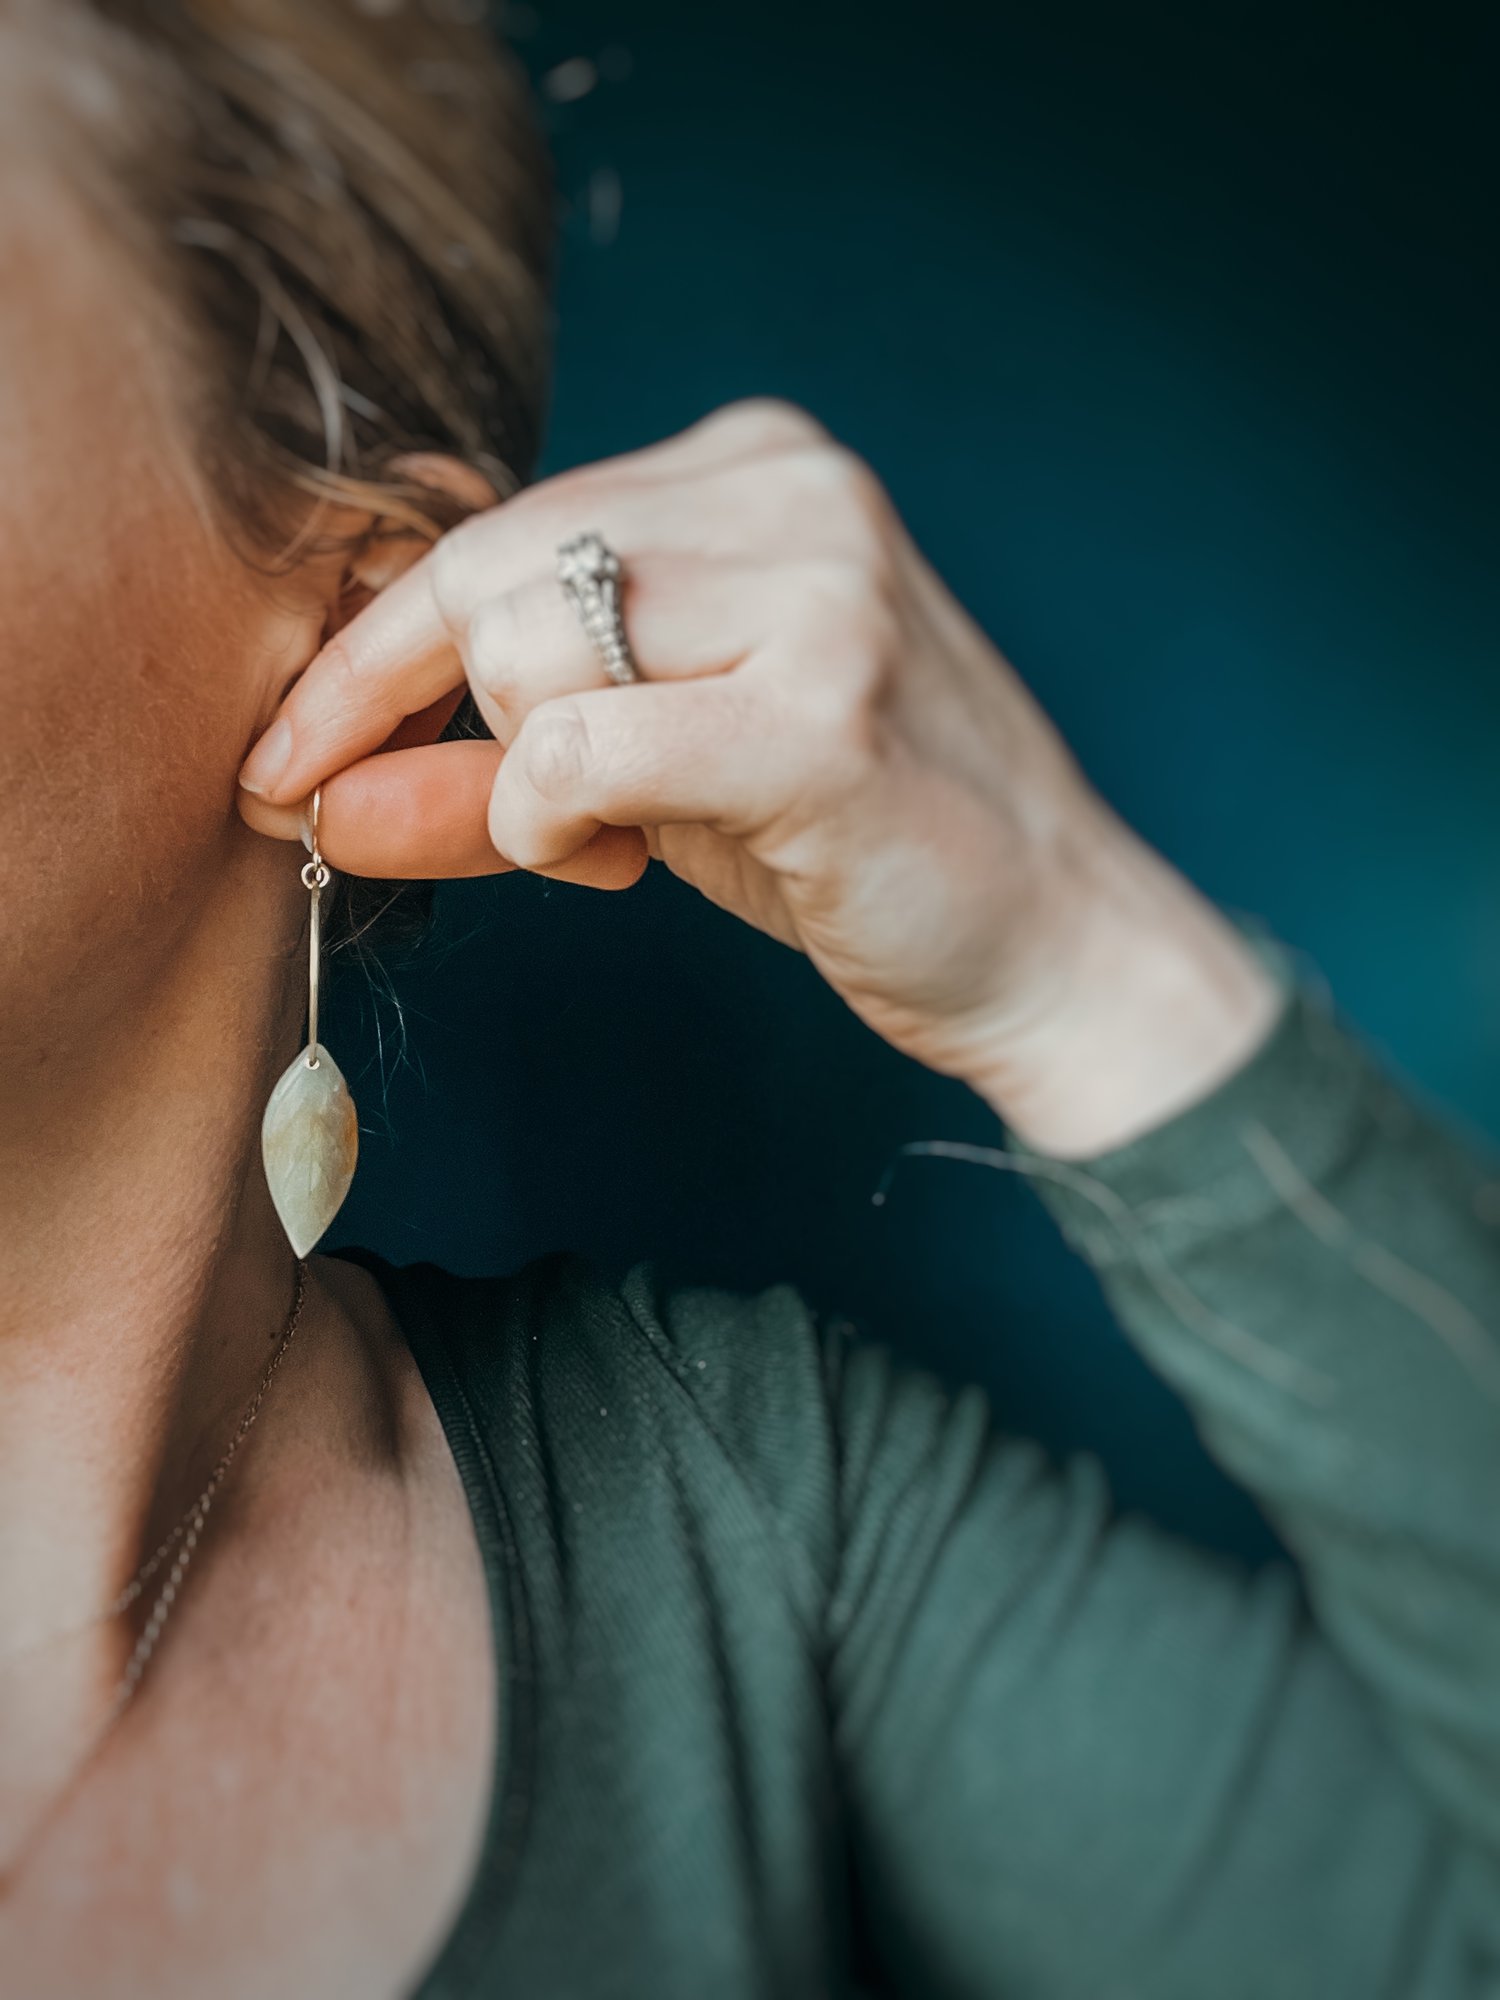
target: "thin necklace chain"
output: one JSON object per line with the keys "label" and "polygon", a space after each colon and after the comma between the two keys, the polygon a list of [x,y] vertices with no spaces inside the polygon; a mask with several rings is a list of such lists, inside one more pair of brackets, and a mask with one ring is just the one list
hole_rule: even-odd
{"label": "thin necklace chain", "polygon": [[296,1336],[307,1293],[307,1266],[298,1260],[293,1303],[279,1341],[263,1371],[258,1384],[204,1489],[107,1610],[94,1623],[102,1623],[122,1615],[138,1598],[175,1549],[175,1556],[117,1685],[105,1726],[112,1727],[136,1692],[171,1615],[212,1506],[247,1435],[255,1423],[270,1386]]}
{"label": "thin necklace chain", "polygon": [[[0,1904],[4,1901],[35,1842],[64,1804],[131,1702],[155,1653],[178,1598],[211,1509],[248,1434],[256,1422],[267,1393],[298,1331],[307,1295],[307,1265],[297,1261],[293,1303],[277,1345],[261,1373],[260,1379],[205,1487],[153,1553],[103,1613],[41,1644],[61,1641],[119,1617],[141,1598],[148,1584],[170,1560],[170,1565],[103,1717],[67,1781],[40,1819],[26,1831],[16,1852],[0,1857]],[[0,1671],[39,1649],[30,1645],[0,1664]]]}
{"label": "thin necklace chain", "polygon": [[294,1299],[280,1338],[207,1483],[153,1553],[106,1608],[83,1623],[26,1646],[0,1664],[0,1671],[48,1644],[60,1642],[123,1616],[141,1597],[149,1584],[171,1557],[170,1567],[113,1693],[101,1736],[111,1729],[136,1692],[174,1608],[212,1508],[236,1458],[258,1416],[269,1389],[299,1329],[307,1294],[307,1266],[300,1259],[296,1267]]}

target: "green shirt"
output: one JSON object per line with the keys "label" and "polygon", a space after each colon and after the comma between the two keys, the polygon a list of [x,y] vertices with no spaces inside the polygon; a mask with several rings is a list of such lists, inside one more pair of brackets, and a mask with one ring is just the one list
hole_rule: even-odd
{"label": "green shirt", "polygon": [[1061,1468],[995,1426],[977,1393],[952,1394],[814,1318],[790,1290],[747,1299],[667,1288],[642,1271],[618,1288],[565,1259],[492,1282],[376,1265],[452,1440],[487,1566],[504,1688],[493,1811],[473,1887],[420,2000],[789,2000],[862,1991],[1058,2000],[1472,2000],[1500,1993],[1500,1349],[1500,1253],[1481,1167],[1400,1095],[1315,1003],[1300,999],[1250,1066],[1206,1104],[1085,1171],[1035,1162],[1064,1230],[1100,1271],[1125,1328],[1192,1406],[1210,1447],[1274,1517],[1301,1568],[1249,1576],[1112,1510],[1100,1472],[1088,1461]]}

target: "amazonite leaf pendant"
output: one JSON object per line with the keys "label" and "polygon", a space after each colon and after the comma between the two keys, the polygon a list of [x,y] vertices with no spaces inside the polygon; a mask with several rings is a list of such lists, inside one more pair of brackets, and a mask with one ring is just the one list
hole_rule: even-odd
{"label": "amazonite leaf pendant", "polygon": [[327,1230],[346,1198],[356,1167],[358,1144],[357,1114],[343,1074],[318,1037],[323,896],[333,877],[319,847],[321,787],[312,796],[305,837],[311,855],[299,875],[310,896],[307,1045],[280,1077],[267,1103],[262,1126],[262,1154],[267,1181],[276,1211],[298,1260],[306,1257]]}
{"label": "amazonite leaf pendant", "polygon": [[281,1076],[267,1103],[262,1126],[262,1151],[266,1178],[275,1208],[297,1258],[305,1257],[324,1234],[343,1204],[354,1176],[358,1149],[358,1118],[347,1084],[336,1062],[321,1044],[304,1049]]}

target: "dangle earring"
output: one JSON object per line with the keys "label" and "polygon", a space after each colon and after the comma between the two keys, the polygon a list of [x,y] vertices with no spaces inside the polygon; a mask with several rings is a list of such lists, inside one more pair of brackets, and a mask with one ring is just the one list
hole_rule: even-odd
{"label": "dangle earring", "polygon": [[318,1038],[321,946],[321,898],[333,877],[319,850],[320,789],[313,793],[310,815],[311,858],[301,869],[301,880],[310,893],[309,986],[307,1044],[279,1079],[267,1103],[262,1126],[262,1153],[267,1182],[277,1212],[297,1258],[305,1257],[325,1232],[343,1204],[353,1178],[358,1150],[357,1114],[344,1077]]}

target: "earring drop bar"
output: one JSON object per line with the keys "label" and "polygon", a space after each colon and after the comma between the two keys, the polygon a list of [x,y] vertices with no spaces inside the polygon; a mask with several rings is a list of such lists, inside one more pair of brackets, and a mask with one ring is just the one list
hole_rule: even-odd
{"label": "earring drop bar", "polygon": [[301,881],[310,894],[307,1044],[280,1077],[267,1103],[262,1126],[262,1156],[270,1194],[295,1255],[305,1257],[324,1234],[342,1206],[354,1176],[358,1147],[358,1115],[341,1070],[318,1038],[322,948],[322,898],[333,876],[320,851],[321,788],[313,794],[310,812],[311,859],[301,867]]}

